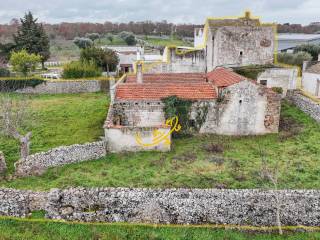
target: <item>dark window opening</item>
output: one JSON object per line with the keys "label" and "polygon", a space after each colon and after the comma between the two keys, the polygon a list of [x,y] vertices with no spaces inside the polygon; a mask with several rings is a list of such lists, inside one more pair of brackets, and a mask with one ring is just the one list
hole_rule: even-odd
{"label": "dark window opening", "polygon": [[267,84],[267,80],[260,80],[260,84],[266,86]]}
{"label": "dark window opening", "polygon": [[240,56],[244,55],[243,54],[242,50],[241,52],[240,50]]}
{"label": "dark window opening", "polygon": [[239,100],[240,105],[242,102],[242,100]]}

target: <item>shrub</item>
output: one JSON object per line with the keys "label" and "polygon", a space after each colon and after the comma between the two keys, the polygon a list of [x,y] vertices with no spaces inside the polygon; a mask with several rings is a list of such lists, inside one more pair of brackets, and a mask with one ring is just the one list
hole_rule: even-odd
{"label": "shrub", "polygon": [[203,148],[208,152],[211,153],[223,153],[224,151],[224,146],[222,144],[216,143],[212,143],[207,145]]}
{"label": "shrub", "polygon": [[87,62],[75,61],[65,65],[64,64],[62,77],[66,79],[74,79],[81,78],[94,77],[98,77],[102,75],[102,71],[97,66],[94,62]]}
{"label": "shrub", "polygon": [[81,49],[93,46],[93,42],[92,40],[88,38],[84,38],[76,37],[75,39],[74,37],[73,43],[79,47]]}
{"label": "shrub", "polygon": [[296,47],[294,50],[295,54],[297,52],[305,52],[309,53],[312,57],[313,59],[311,60],[318,60],[318,56],[320,52],[320,45],[318,44],[303,44],[301,45]]}
{"label": "shrub", "polygon": [[45,80],[37,78],[27,78],[23,79],[15,78],[11,78],[7,80],[6,79],[2,80],[0,80],[0,92],[11,92],[15,91],[19,89],[22,89],[26,87],[34,87],[44,82],[45,82]]}
{"label": "shrub", "polygon": [[80,60],[83,62],[89,62],[91,61],[95,62],[97,66],[105,70],[106,71],[112,71],[116,70],[116,68],[119,62],[119,59],[115,51],[108,49],[103,50],[103,49],[95,47],[90,47],[81,50]]}
{"label": "shrub", "polygon": [[13,67],[14,71],[20,72],[23,73],[24,76],[27,76],[28,73],[35,70],[37,64],[41,62],[41,56],[36,54],[29,54],[26,50],[22,50],[18,52],[12,52],[10,59],[10,63]]}
{"label": "shrub", "polygon": [[272,87],[272,90],[277,93],[280,94],[284,93],[283,92],[283,89],[280,87]]}
{"label": "shrub", "polygon": [[9,77],[10,75],[10,71],[8,69],[4,68],[1,68],[0,66],[0,77]]}
{"label": "shrub", "polygon": [[304,61],[310,61],[312,60],[312,56],[309,53],[305,52],[288,53],[284,52],[286,53],[279,53],[278,56],[278,61],[282,63],[293,65],[296,65],[302,67]]}

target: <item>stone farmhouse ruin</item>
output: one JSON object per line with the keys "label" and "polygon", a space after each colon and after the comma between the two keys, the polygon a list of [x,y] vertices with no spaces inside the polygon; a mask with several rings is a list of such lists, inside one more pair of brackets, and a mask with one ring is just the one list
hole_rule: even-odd
{"label": "stone farmhouse ruin", "polygon": [[[266,64],[273,63],[274,49],[274,30],[273,25],[260,23],[259,19],[251,18],[248,12],[244,17],[233,19],[207,19],[204,28],[195,30],[194,47],[167,46],[163,55],[163,61],[150,63],[144,61],[144,56],[140,52],[136,67],[136,75],[129,75],[124,77],[111,88],[112,103],[104,127],[108,151],[134,151],[142,149],[147,150],[155,149],[165,151],[170,150],[171,128],[166,122],[165,105],[163,99],[172,96],[192,102],[187,116],[199,133],[206,133],[230,135],[251,135],[273,133],[278,132],[281,95],[274,92],[266,86],[233,72],[229,67],[256,64]],[[160,136],[168,136],[162,141],[155,141]]]}
{"label": "stone farmhouse ruin", "polygon": [[162,62],[147,64],[145,71],[150,73],[167,72],[209,72],[219,66],[240,66],[254,64],[268,64],[273,63],[275,48],[275,26],[272,24],[261,24],[259,19],[251,17],[249,12],[246,12],[244,17],[230,19],[226,18],[222,19],[208,18],[205,23],[204,28],[196,28],[194,34],[194,47],[172,46],[167,46],[164,52]]}
{"label": "stone farmhouse ruin", "polygon": [[[231,135],[245,135],[273,133],[278,132],[281,96],[268,88],[233,72],[226,68],[220,67],[208,73],[179,73],[137,74],[137,76],[127,76],[125,80],[118,84],[115,90],[115,96],[105,124],[105,134],[109,151],[126,151],[137,150],[143,147],[136,140],[137,133],[141,136],[143,142],[152,143],[154,136],[154,131],[168,133],[171,129],[163,123],[166,123],[163,99],[170,96],[174,96],[192,101],[192,105],[188,116],[194,123],[200,133],[207,133]],[[170,146],[161,141],[161,143],[144,147],[147,149],[170,150]]]}

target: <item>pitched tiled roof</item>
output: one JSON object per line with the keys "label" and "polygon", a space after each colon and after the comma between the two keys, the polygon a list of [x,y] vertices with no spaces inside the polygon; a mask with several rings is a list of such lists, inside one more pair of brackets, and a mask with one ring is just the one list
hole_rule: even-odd
{"label": "pitched tiled roof", "polygon": [[241,81],[247,79],[247,78],[234,72],[231,70],[224,68],[220,67],[208,73],[207,74],[207,79],[213,83],[213,85],[217,86],[218,87],[226,87],[232,85]]}
{"label": "pitched tiled roof", "polygon": [[[203,73],[158,73],[154,74],[144,74],[143,77],[143,82],[146,83],[191,83],[202,82],[206,82],[205,74]],[[136,83],[136,77],[137,76],[133,75],[127,77],[126,83]]]}
{"label": "pitched tiled roof", "polygon": [[159,100],[163,98],[175,95],[176,96],[183,99],[198,100],[206,100],[218,98],[213,85],[210,83],[188,83],[182,84],[170,83],[166,84],[160,83],[145,83],[141,84],[133,83],[125,83],[119,84],[116,90],[116,99],[121,100]]}

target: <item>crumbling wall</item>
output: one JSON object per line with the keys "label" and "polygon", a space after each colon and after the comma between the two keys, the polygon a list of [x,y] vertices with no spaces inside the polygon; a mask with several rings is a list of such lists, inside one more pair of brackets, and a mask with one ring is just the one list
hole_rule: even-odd
{"label": "crumbling wall", "polygon": [[64,146],[52,149],[46,152],[42,152],[30,155],[24,160],[22,159],[18,161],[15,165],[15,175],[20,176],[24,176],[31,175],[40,174],[50,167],[59,166],[72,163],[85,161],[90,160],[98,159],[104,157],[106,154],[106,147],[104,141],[100,141],[98,142],[89,143],[83,144],[77,144],[69,146]]}
{"label": "crumbling wall", "polygon": [[320,103],[316,102],[313,100],[307,97],[302,95],[301,92],[297,91],[288,91],[287,96],[287,100],[298,107],[301,110],[310,116],[318,122],[320,122]]}
{"label": "crumbling wall", "polygon": [[276,210],[277,206],[276,195],[279,199],[280,211],[280,219],[283,226],[320,226],[320,190],[280,190],[276,191],[270,190],[246,189],[237,190],[199,189],[158,189],[136,188],[87,188],[53,189],[49,192],[41,192],[1,188],[0,193],[0,216],[26,217],[34,210],[46,210],[46,218],[88,222],[128,222],[151,223],[190,224],[223,224],[265,226],[276,226]]}
{"label": "crumbling wall", "polygon": [[5,188],[0,188],[0,215],[3,216],[26,217],[34,210],[44,210],[47,202],[47,192],[36,192],[24,190],[9,189]]}
{"label": "crumbling wall", "polygon": [[276,225],[276,203],[275,196],[278,195],[280,203],[280,218],[283,225],[295,225],[320,226],[320,192],[311,190],[289,190],[271,191],[253,190],[249,189],[239,190],[195,189],[139,189],[117,188],[94,188],[90,189],[78,188],[72,188],[64,190],[53,189],[48,195],[48,200],[46,208],[48,218],[93,222],[136,222],[159,223],[182,224],[232,224],[239,225],[272,226]]}
{"label": "crumbling wall", "polygon": [[206,121],[200,131],[202,133],[212,133],[230,135],[247,135],[273,133],[278,131],[279,119],[280,115],[281,97],[270,89],[268,89],[250,81],[242,81],[224,89],[222,94],[217,100],[215,105],[209,108]]}

